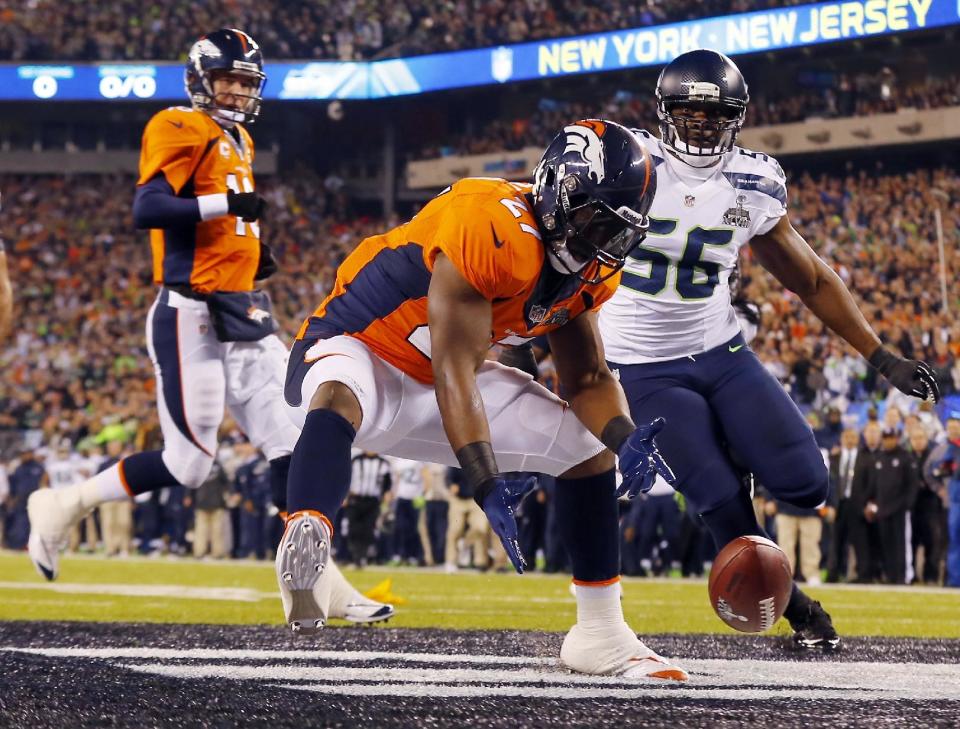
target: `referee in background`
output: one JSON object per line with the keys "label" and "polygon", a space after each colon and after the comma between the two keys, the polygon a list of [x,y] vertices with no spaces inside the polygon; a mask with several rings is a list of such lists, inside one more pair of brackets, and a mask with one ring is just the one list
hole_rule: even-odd
{"label": "referee in background", "polygon": [[366,565],[370,548],[374,542],[376,525],[383,495],[390,490],[392,484],[390,464],[376,453],[362,452],[352,458],[352,476],[346,508],[346,514],[348,526],[347,542],[352,562],[359,568]]}

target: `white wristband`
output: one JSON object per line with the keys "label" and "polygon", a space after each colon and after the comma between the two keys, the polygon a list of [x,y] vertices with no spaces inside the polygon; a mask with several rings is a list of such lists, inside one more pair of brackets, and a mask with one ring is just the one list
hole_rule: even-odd
{"label": "white wristband", "polygon": [[227,193],[217,193],[215,194],[201,195],[196,198],[198,203],[201,220],[205,221],[226,215],[228,211]]}

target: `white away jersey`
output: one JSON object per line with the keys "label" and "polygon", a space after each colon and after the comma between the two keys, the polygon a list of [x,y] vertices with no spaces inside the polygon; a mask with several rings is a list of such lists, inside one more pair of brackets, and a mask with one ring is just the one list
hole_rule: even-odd
{"label": "white away jersey", "polygon": [[599,322],[607,360],[625,364],[671,360],[701,353],[728,341],[740,331],[735,311],[731,306],[728,279],[737,261],[740,248],[756,235],[767,233],[786,212],[786,180],[780,165],[770,156],[736,147],[710,170],[695,170],[672,156],[657,138],[640,129],[634,132],[657,166],[657,190],[649,215],[652,223],[645,241],[629,256],[617,293],[600,309]]}
{"label": "white away jersey", "polygon": [[88,473],[87,463],[85,459],[76,454],[72,454],[65,458],[48,460],[45,464],[45,469],[48,475],[51,488],[62,488],[83,483],[92,472]]}
{"label": "white away jersey", "polygon": [[399,458],[390,458],[394,473],[394,493],[396,497],[411,500],[421,497],[424,491],[424,484],[423,477],[424,463],[417,461]]}

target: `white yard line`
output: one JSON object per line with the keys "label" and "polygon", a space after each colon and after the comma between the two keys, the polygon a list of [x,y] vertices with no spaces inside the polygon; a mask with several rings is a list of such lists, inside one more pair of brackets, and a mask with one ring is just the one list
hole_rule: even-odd
{"label": "white yard line", "polygon": [[105,583],[67,583],[63,582],[45,583],[0,581],[0,590],[34,590],[65,594],[86,594],[102,596],[141,597],[152,597],[241,602],[258,602],[262,600],[279,599],[279,593],[264,592],[247,588],[225,587],[195,587],[171,584],[127,584]]}

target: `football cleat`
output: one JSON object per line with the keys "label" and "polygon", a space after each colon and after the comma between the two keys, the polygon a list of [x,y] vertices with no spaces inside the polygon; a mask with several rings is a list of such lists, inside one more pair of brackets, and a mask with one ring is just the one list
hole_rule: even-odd
{"label": "football cleat", "polygon": [[618,625],[605,629],[601,635],[596,631],[586,631],[577,623],[566,635],[560,653],[561,662],[568,668],[579,673],[594,675],[619,676],[630,679],[650,679],[686,681],[689,677],[686,671],[648,648],[633,632],[624,621]]}
{"label": "football cleat", "polygon": [[324,578],[330,559],[332,529],[326,517],[315,511],[300,511],[290,515],[278,549],[275,565],[286,621],[295,635],[315,634],[327,623],[332,581]]}
{"label": "football cleat", "polygon": [[791,626],[795,632],[791,639],[792,647],[798,650],[809,650],[818,649],[827,652],[834,652],[842,649],[842,640],[833,627],[831,618],[818,601],[811,600],[798,619],[790,621]]}
{"label": "football cleat", "polygon": [[373,624],[387,621],[394,616],[396,611],[393,606],[376,600],[362,594],[357,590],[346,580],[333,560],[330,559],[324,579],[330,581],[330,597],[327,618],[332,619],[342,619],[354,624]]}
{"label": "football cleat", "polygon": [[27,510],[30,527],[30,533],[28,541],[28,554],[38,572],[50,582],[58,578],[60,553],[66,548],[70,529],[92,509],[82,506],[80,487],[69,487],[59,489],[43,488],[35,491],[28,497]]}

